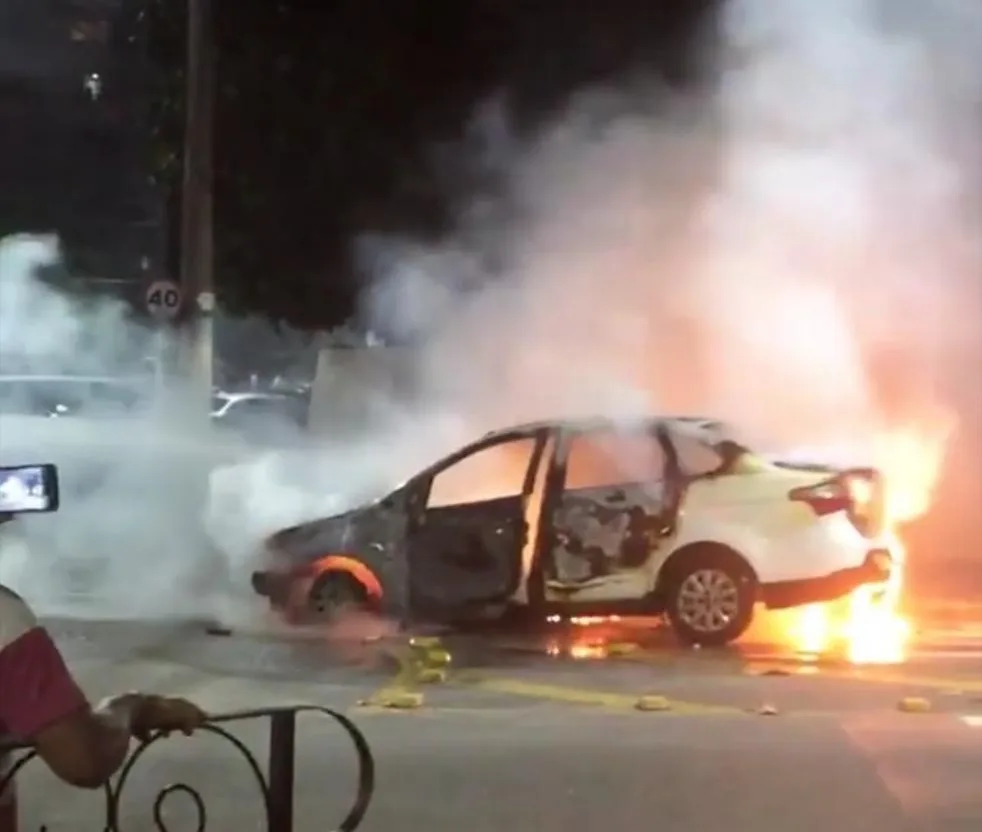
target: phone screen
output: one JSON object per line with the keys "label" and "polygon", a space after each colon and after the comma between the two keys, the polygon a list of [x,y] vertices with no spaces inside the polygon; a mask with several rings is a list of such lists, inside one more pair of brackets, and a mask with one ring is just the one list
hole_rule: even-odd
{"label": "phone screen", "polygon": [[58,508],[58,489],[56,468],[52,465],[27,465],[29,466],[0,467],[0,513],[51,512]]}

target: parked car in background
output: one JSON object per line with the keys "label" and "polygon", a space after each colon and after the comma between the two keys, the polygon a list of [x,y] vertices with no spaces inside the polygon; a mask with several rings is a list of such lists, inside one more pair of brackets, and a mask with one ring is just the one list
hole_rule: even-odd
{"label": "parked car in background", "polygon": [[304,392],[284,391],[257,391],[229,392],[217,391],[212,395],[211,418],[216,427],[230,429],[255,439],[274,438],[285,431],[305,428],[307,423],[308,399]]}
{"label": "parked car in background", "polygon": [[132,411],[149,400],[152,390],[145,381],[117,377],[62,375],[0,375],[0,414],[52,417],[79,416],[93,417],[121,415]]}
{"label": "parked car in background", "polygon": [[253,589],[290,616],[335,615],[340,607],[355,604],[420,619],[457,623],[520,609],[541,620],[550,615],[666,614],[682,642],[719,646],[737,639],[750,625],[758,601],[777,609],[836,599],[863,585],[887,581],[894,558],[884,526],[882,477],[873,469],[842,470],[773,464],[738,442],[724,423],[707,418],[651,418],[628,426],[607,420],[542,422],[497,430],[425,468],[391,493],[361,508],[282,530],[266,540],[264,568],[252,574]]}

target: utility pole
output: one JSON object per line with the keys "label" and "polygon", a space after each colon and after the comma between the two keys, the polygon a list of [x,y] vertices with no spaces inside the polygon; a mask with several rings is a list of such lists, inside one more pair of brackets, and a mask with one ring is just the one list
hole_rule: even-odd
{"label": "utility pole", "polygon": [[[186,80],[186,115],[181,202],[181,243],[179,280],[187,309],[186,330],[180,341],[179,374],[188,387],[189,426],[207,443],[210,420],[213,361],[212,317],[214,310],[213,277],[213,118],[216,67],[214,49],[212,0],[186,0],[188,14]],[[209,504],[211,460],[206,452],[181,466],[182,492],[185,501],[179,521],[185,524],[186,534],[196,529],[197,539],[189,543],[198,550],[197,571],[193,578],[194,592],[204,591],[204,598],[228,581],[225,560],[210,541],[201,508]],[[208,626],[216,626],[211,609],[204,620]]]}
{"label": "utility pole", "polygon": [[213,121],[215,78],[212,0],[188,0],[186,84],[186,113],[181,210],[180,284],[189,309],[186,339],[182,339],[181,371],[189,373],[193,398],[193,411],[206,419],[210,408],[212,381],[213,346],[212,317],[214,308],[213,267]]}

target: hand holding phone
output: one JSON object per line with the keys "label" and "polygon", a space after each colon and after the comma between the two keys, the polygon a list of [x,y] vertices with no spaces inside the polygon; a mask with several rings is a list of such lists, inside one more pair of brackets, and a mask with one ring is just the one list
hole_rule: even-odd
{"label": "hand holding phone", "polygon": [[51,464],[20,466],[0,466],[0,515],[57,511],[59,504],[59,492],[57,467]]}

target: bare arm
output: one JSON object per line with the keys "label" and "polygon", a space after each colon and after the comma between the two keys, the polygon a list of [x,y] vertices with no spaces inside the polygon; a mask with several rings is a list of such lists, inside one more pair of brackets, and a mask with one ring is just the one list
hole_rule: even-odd
{"label": "bare arm", "polygon": [[40,756],[58,777],[73,785],[85,788],[97,788],[108,780],[124,759],[129,741],[124,704],[106,713],[94,713],[68,670],[61,655],[46,630],[39,626],[22,601],[5,590],[0,590],[0,721],[6,730],[18,738],[32,743]]}
{"label": "bare arm", "polygon": [[130,737],[124,718],[102,709],[93,711],[87,705],[51,723],[37,732],[32,739],[38,754],[58,777],[69,784],[83,788],[98,788],[107,782],[121,765],[127,754]]}

